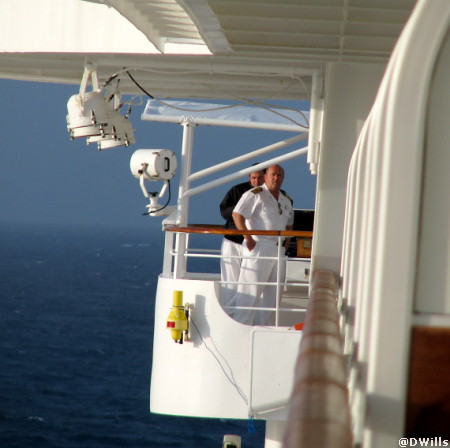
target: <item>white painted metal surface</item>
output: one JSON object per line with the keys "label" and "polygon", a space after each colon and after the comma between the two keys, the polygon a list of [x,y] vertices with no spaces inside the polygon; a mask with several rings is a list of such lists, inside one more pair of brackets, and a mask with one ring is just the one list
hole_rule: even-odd
{"label": "white painted metal surface", "polygon": [[251,356],[249,407],[250,414],[264,419],[275,420],[287,420],[287,404],[290,398],[294,377],[294,362],[293,357],[296,359],[300,343],[302,332],[288,329],[273,329],[256,327],[252,331],[250,337]]}
{"label": "white painted metal surface", "polygon": [[[430,157],[430,146],[425,144],[425,135],[429,136],[427,115],[431,82],[437,58],[450,23],[450,4],[445,1],[420,1],[399,42],[387,70],[374,106],[361,136],[353,158],[349,181],[342,270],[342,296],[349,308],[346,335],[349,354],[355,346],[353,371],[351,378],[353,416],[357,441],[365,447],[384,447],[397,444],[402,435],[405,419],[409,353],[408,348],[414,309],[413,302],[417,280],[428,285],[427,298],[434,288],[427,273],[436,268],[431,266],[418,273],[418,264],[422,265],[418,251],[421,233],[420,224],[430,222],[429,217],[420,215],[427,205],[435,204],[436,197],[423,196],[423,170],[428,168],[422,157]],[[438,148],[449,146],[444,132],[439,131],[429,137]],[[448,100],[444,109],[438,94],[431,102],[431,110],[448,111]],[[429,185],[432,191],[443,179],[443,175],[432,173]],[[448,270],[445,243],[436,255]],[[447,213],[448,205],[438,200],[439,207]],[[446,298],[437,299],[443,303],[448,300],[448,295],[442,290]],[[439,160],[448,167],[445,156]],[[443,80],[437,81],[441,91]],[[440,262],[436,269],[443,269]]]}
{"label": "white painted metal surface", "polygon": [[[251,328],[240,325],[229,317],[221,308],[217,301],[214,282],[206,281],[164,279],[160,276],[156,300],[153,352],[153,364],[150,397],[150,408],[152,412],[177,415],[232,418],[248,418],[248,398],[249,378],[247,374],[249,365],[249,335]],[[190,303],[191,312],[191,341],[180,344],[175,344],[166,328],[166,320],[171,307],[174,290],[183,291],[184,303]]]}
{"label": "white painted metal surface", "polygon": [[[379,1],[369,0],[347,1],[323,0],[319,3],[306,0],[276,2],[265,0],[260,1],[174,0],[114,0],[99,2],[76,0],[0,0],[3,21],[0,30],[0,77],[78,84],[85,62],[96,65],[101,81],[126,67],[133,72],[138,82],[155,96],[182,98],[264,98],[309,99],[311,95],[311,76],[314,71],[323,71],[327,63],[334,61],[385,63],[416,0]],[[139,93],[139,89],[125,76],[121,83],[122,93]]]}
{"label": "white painted metal surface", "polygon": [[39,53],[56,53],[60,54],[85,53],[137,53],[146,54],[159,52],[149,40],[114,8],[108,8],[105,4],[71,0],[67,0],[63,2],[56,0],[39,0],[35,1],[21,0],[1,0],[0,5],[2,13],[2,25],[0,29],[0,47],[2,53],[15,54],[25,52],[29,54],[30,59],[22,61],[22,67],[36,68],[40,65],[39,60],[45,61],[45,55],[39,58]]}
{"label": "white painted metal surface", "polygon": [[[298,344],[302,332],[270,327],[259,328],[240,324],[229,317],[219,304],[218,295],[220,289],[219,282],[183,279],[177,280],[159,277],[156,301],[153,361],[150,398],[152,412],[176,415],[246,419],[254,413],[260,418],[274,417],[269,411],[279,410],[285,407],[289,399]],[[171,307],[174,290],[184,291],[184,303],[190,303],[190,342],[175,344],[166,328],[166,320]],[[269,371],[261,368],[263,362],[270,362],[277,373],[276,378],[268,378]],[[287,414],[277,411],[275,420],[284,420]],[[267,381],[274,382],[274,387],[267,387]],[[286,348],[280,352],[279,347]]]}
{"label": "white painted metal surface", "polygon": [[260,106],[259,101],[230,105],[168,100],[164,101],[149,100],[142,115],[143,121],[158,121],[176,123],[191,123],[197,125],[240,127],[252,129],[261,129],[294,132],[309,132],[309,111],[301,111],[290,108],[269,107],[264,104]]}
{"label": "white painted metal surface", "polygon": [[320,147],[320,158],[317,182],[315,226],[314,230],[317,237],[314,242],[313,270],[318,269],[328,269],[334,272],[339,272],[341,262],[342,246],[342,238],[348,170],[353,151],[363,124],[373,103],[384,69],[384,65],[374,64],[362,64],[332,63],[327,70],[325,89],[327,93],[324,109],[324,116]]}
{"label": "white painted metal surface", "polygon": [[[447,120],[450,115],[450,91],[449,87],[450,73],[450,35],[448,34],[440,50],[431,83],[429,107],[424,121],[428,124],[428,131],[425,136],[425,147],[423,177],[423,193],[421,215],[421,235],[418,251],[418,274],[417,289],[415,297],[415,312],[434,314],[450,316],[450,242],[449,238],[450,220],[450,201],[448,192],[450,191],[450,178],[448,171],[450,164],[450,127]],[[447,322],[444,327],[450,326]]]}
{"label": "white painted metal surface", "polygon": [[[115,9],[147,37],[160,52],[164,53],[168,51],[171,44],[180,44],[200,47],[193,52],[200,52],[205,51],[202,47],[206,47],[197,27],[198,21],[194,23],[189,10],[184,4],[176,0],[153,0],[149,1],[141,0],[105,0],[103,3]],[[204,19],[209,20],[215,16],[208,9],[206,2],[204,2],[195,12]]]}

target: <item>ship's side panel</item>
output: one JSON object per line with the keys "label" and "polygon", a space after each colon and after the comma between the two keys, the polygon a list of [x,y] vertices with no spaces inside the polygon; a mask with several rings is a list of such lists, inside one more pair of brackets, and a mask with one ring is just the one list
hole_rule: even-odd
{"label": "ship's side panel", "polygon": [[[286,412],[279,412],[287,405],[293,380],[293,373],[301,332],[285,328],[267,327],[257,327],[240,324],[225,313],[218,302],[219,282],[203,280],[175,279],[159,277],[155,313],[150,404],[151,412],[166,414],[203,417],[247,419],[250,415],[260,418],[282,420],[286,418]],[[189,340],[179,344],[171,340],[171,332],[166,327],[166,321],[172,306],[173,291],[182,291],[184,304],[189,304]],[[259,372],[262,365],[273,367]],[[268,378],[267,371],[275,374]],[[266,387],[261,387],[262,382],[266,382]]]}
{"label": "ship's side panel", "polygon": [[277,329],[256,327],[251,334],[251,371],[250,414],[273,420],[286,420],[287,416],[286,404],[289,400],[294,379],[294,370],[286,369],[286,366],[292,365],[292,356],[296,356],[299,349],[302,332],[281,328]]}
{"label": "ship's side panel", "polygon": [[[155,316],[150,401],[150,410],[157,413],[190,416],[236,418],[246,418],[248,414],[247,404],[248,400],[249,378],[242,373],[248,371],[249,360],[248,326],[242,326],[235,322],[222,311],[220,324],[212,318],[217,304],[214,282],[167,279],[160,277],[157,290]],[[172,306],[172,297],[175,290],[183,291],[184,304],[190,303],[190,341],[182,344],[175,343],[171,338],[170,331],[166,329],[166,320]]]}

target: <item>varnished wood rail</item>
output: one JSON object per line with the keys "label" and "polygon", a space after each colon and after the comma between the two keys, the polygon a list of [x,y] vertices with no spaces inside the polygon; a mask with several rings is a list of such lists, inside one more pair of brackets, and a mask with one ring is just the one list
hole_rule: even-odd
{"label": "varnished wood rail", "polygon": [[296,237],[312,237],[314,232],[308,231],[301,231],[287,230],[283,231],[253,230],[243,230],[227,229],[220,225],[202,224],[190,224],[184,227],[174,226],[166,226],[164,230],[166,231],[180,233],[204,234],[227,235],[250,235],[273,236]]}
{"label": "varnished wood rail", "polygon": [[283,444],[283,448],[352,448],[351,423],[346,374],[339,324],[339,316],[337,308],[337,295],[338,283],[334,273],[320,269],[313,274],[309,303],[304,323],[303,333],[296,365],[293,390],[290,402],[289,415]]}

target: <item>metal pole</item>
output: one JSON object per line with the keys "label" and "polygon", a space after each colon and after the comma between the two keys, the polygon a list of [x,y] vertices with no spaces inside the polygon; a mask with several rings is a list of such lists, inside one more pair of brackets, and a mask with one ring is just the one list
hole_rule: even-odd
{"label": "metal pole", "polygon": [[310,166],[310,170],[312,174],[317,174],[317,167],[320,148],[324,105],[323,92],[323,76],[316,74],[312,80],[312,93],[311,98],[310,121],[310,127],[308,147],[308,153],[307,162]]}
{"label": "metal pole", "polygon": [[279,326],[279,310],[281,298],[281,290],[280,286],[281,280],[281,259],[283,255],[284,257],[283,251],[284,247],[282,244],[282,238],[284,237],[278,236],[278,243],[277,247],[278,251],[277,256],[277,270],[276,293],[276,313],[275,326]]}
{"label": "metal pole", "polygon": [[190,182],[201,178],[242,162],[244,162],[253,158],[284,147],[305,139],[307,138],[308,134],[304,133],[305,134],[300,134],[288,139],[280,141],[251,152],[247,153],[243,155],[230,160],[205,169],[192,174],[189,178]]}
{"label": "metal pole", "polygon": [[[189,188],[189,177],[191,172],[192,156],[194,125],[187,122],[183,124],[183,136],[181,158],[181,172],[178,199],[178,221],[181,226],[187,226],[189,200],[185,193]],[[186,273],[186,259],[184,255],[187,249],[186,244],[187,241],[185,233],[179,233],[176,238],[176,254],[174,272],[174,278],[183,278]]]}
{"label": "metal pole", "polygon": [[[188,190],[184,193],[186,198],[195,195],[224,184],[233,181],[250,173],[254,171],[256,167],[249,167],[232,174]],[[258,164],[260,169],[265,168],[272,165],[281,163],[299,156],[306,154],[308,148],[304,147],[293,151],[289,153],[269,160]]]}

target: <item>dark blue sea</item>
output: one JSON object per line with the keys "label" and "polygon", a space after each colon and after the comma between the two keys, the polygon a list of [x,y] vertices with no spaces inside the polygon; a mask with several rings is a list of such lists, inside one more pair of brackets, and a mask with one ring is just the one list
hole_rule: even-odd
{"label": "dark blue sea", "polygon": [[149,413],[149,389],[152,358],[153,315],[156,280],[162,266],[163,234],[144,230],[37,225],[1,225],[0,234],[0,448],[138,448],[159,447],[208,448],[221,447],[224,434],[241,434],[243,448],[262,447],[264,438],[263,422],[187,418],[158,415]]}

